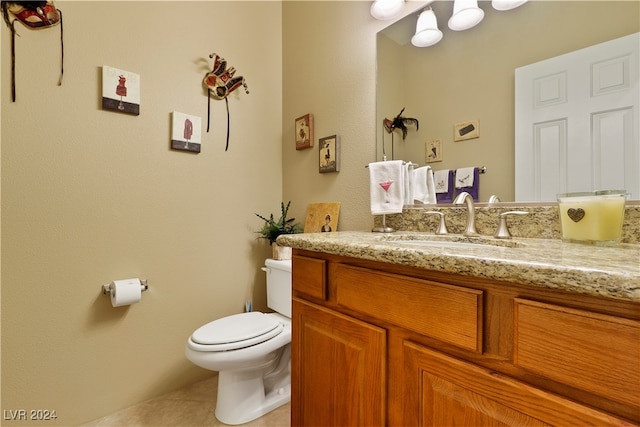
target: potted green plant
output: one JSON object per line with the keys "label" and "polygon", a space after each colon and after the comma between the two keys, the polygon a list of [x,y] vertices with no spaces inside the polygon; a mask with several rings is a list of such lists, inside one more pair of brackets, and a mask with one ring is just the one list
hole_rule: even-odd
{"label": "potted green plant", "polygon": [[261,236],[258,237],[268,240],[273,249],[273,259],[291,259],[291,248],[279,246],[276,242],[277,237],[283,234],[292,234],[301,233],[302,231],[300,224],[295,222],[295,218],[287,218],[287,216],[291,201],[289,201],[286,206],[281,202],[281,217],[276,221],[273,214],[270,214],[269,218],[256,213],[255,215],[265,222],[263,226],[257,233]]}

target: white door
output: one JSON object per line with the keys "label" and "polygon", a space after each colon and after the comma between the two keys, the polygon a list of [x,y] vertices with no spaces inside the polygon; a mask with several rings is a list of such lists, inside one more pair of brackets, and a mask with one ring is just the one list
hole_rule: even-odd
{"label": "white door", "polygon": [[557,193],[614,189],[622,189],[630,193],[632,199],[640,199],[640,91],[639,80],[640,58],[640,32],[516,69],[515,74],[515,113],[516,121],[515,170],[515,201],[555,201]]}

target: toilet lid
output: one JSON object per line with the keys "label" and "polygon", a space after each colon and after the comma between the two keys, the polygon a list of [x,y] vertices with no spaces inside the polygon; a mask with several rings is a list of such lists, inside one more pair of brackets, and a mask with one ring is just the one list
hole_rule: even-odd
{"label": "toilet lid", "polygon": [[195,343],[213,346],[212,351],[219,351],[235,349],[257,344],[265,341],[280,333],[283,328],[282,324],[274,317],[260,312],[249,312],[229,316],[210,322],[196,330],[193,334],[191,338]]}

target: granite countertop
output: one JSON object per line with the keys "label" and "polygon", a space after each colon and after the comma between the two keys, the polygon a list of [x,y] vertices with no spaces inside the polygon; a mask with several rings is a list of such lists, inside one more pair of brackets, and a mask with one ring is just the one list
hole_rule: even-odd
{"label": "granite countertop", "polygon": [[[489,237],[465,238],[459,235],[438,236],[420,232],[397,232],[391,233],[353,232],[343,232],[283,235],[278,238],[279,244],[299,249],[427,269],[567,291],[590,295],[640,302],[640,244],[621,244],[609,247],[604,247],[575,243],[566,243],[558,239],[515,238],[508,240],[500,240]],[[445,241],[442,245],[423,245],[414,241],[423,239]],[[450,245],[449,241],[470,242],[483,242],[488,244]]]}

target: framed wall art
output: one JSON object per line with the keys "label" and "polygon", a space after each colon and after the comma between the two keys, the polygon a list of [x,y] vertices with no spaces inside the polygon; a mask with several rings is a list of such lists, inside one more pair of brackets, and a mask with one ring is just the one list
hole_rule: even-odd
{"label": "framed wall art", "polygon": [[295,119],[295,127],[294,125],[296,150],[300,150],[313,147],[314,136],[313,131],[313,115],[309,113]]}
{"label": "framed wall art", "polygon": [[329,232],[337,232],[340,207],[340,202],[324,202],[322,203],[311,203],[307,205],[306,217],[304,227],[304,233]]}
{"label": "framed wall art", "polygon": [[339,139],[338,135],[334,135],[327,137],[319,139],[319,172],[321,173],[338,172],[340,168],[339,147]]}
{"label": "framed wall art", "polygon": [[172,149],[188,151],[196,153],[200,153],[201,149],[201,117],[174,111],[172,114],[172,130],[171,147]]}
{"label": "framed wall art", "polygon": [[440,139],[435,139],[425,143],[425,162],[428,163],[439,162],[443,160],[442,153],[442,143]]}
{"label": "framed wall art", "polygon": [[471,120],[464,122],[458,123],[454,125],[454,141],[461,141],[471,139],[479,138],[479,120]]}
{"label": "framed wall art", "polygon": [[140,77],[138,74],[104,65],[102,68],[102,108],[105,110],[110,110],[127,114],[136,115],[140,115]]}

